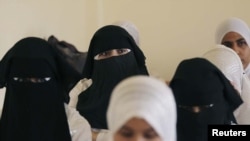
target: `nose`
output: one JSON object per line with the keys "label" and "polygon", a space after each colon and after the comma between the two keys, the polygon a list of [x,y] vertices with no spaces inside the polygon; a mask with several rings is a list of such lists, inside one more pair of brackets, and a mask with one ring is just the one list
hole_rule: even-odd
{"label": "nose", "polygon": [[142,135],[137,135],[130,141],[145,141],[145,140]]}

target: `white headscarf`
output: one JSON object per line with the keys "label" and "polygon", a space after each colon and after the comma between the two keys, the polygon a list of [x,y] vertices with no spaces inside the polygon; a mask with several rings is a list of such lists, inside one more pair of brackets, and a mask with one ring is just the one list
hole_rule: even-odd
{"label": "white headscarf", "polygon": [[234,113],[235,116],[238,123],[239,124],[250,124],[250,117],[249,119],[250,111],[250,81],[246,74],[244,74],[243,66],[239,57],[233,50],[228,48],[223,45],[217,45],[212,49],[203,54],[203,57],[207,59],[220,69],[228,79],[232,82],[233,82],[235,88],[240,92],[242,100],[245,101],[240,106]]}
{"label": "white headscarf", "polygon": [[241,35],[246,41],[249,46],[250,46],[250,31],[249,27],[244,21],[240,19],[235,17],[230,17],[232,18],[229,18],[223,21],[217,28],[215,38],[215,43],[217,44],[221,44],[221,42],[224,36],[229,32],[235,32]]}
{"label": "white headscarf", "polygon": [[140,45],[139,32],[137,27],[132,22],[128,21],[118,21],[113,24],[116,25],[117,25],[123,28],[132,36],[135,41],[138,47]]}
{"label": "white headscarf", "polygon": [[242,63],[239,57],[236,53],[236,52],[231,49],[226,47],[223,45],[216,45],[215,48],[209,50],[203,54],[203,57],[210,61],[211,62],[221,70],[227,78],[228,79],[234,84],[234,86],[238,91],[241,95],[242,89],[242,84],[243,74],[244,72]]}
{"label": "white headscarf", "polygon": [[176,111],[176,105],[174,97],[172,91],[164,82],[157,79],[153,77],[147,76],[133,76],[124,80],[116,86],[112,94],[108,111],[107,116],[108,122],[108,126],[110,130],[110,137],[113,141],[114,134],[130,119],[134,117],[142,118],[146,120],[158,134],[162,139],[162,141],[176,141],[176,122],[177,118]]}
{"label": "white headscarf", "polygon": [[250,116],[249,118],[250,112],[250,92],[249,94],[250,90],[250,81],[248,77],[243,77],[243,85],[242,94],[241,96],[244,102],[243,103],[235,112],[235,114],[238,124],[250,124]]}

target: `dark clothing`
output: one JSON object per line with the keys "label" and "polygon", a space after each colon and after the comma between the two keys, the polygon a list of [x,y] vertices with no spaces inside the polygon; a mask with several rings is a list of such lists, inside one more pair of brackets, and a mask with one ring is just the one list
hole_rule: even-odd
{"label": "dark clothing", "polygon": [[[173,78],[170,82],[170,86],[174,93],[177,105],[177,133],[178,141],[207,141],[207,125],[212,124],[226,124],[237,123],[233,114],[234,110],[240,106],[243,102],[237,92],[231,84],[230,82],[219,69],[206,59],[200,58],[193,58],[182,61],[177,68]],[[200,112],[196,112],[192,111],[193,106],[200,106]]]}
{"label": "dark clothing", "polygon": [[82,74],[83,68],[86,60],[87,54],[87,52],[82,52],[77,50],[77,49],[74,45],[69,43],[65,41],[60,41],[53,35],[48,38],[48,43],[58,51],[59,55],[69,63],[75,70],[81,74]]}
{"label": "dark clothing", "polygon": [[[93,37],[90,44],[89,48],[86,62],[84,67],[83,74],[86,78],[92,79],[93,82],[91,86],[80,94],[78,97],[77,109],[83,117],[84,117],[88,120],[92,128],[107,129],[107,124],[106,117],[107,107],[109,103],[109,99],[112,91],[114,87],[118,83],[125,78],[134,75],[149,75],[145,65],[145,56],[128,32],[122,28],[118,26],[109,25],[103,27],[96,32]],[[132,50],[130,52],[124,55],[110,57],[105,59],[97,60],[93,57],[102,52],[114,49],[124,49],[124,48]]]}
{"label": "dark clothing", "polygon": [[65,62],[59,58],[57,53],[53,49],[45,40],[34,37],[29,37],[21,40],[14,45],[6,54],[1,61],[0,66],[0,83],[1,87],[6,87],[6,91],[2,115],[0,122],[0,141],[16,141],[20,140],[33,141],[71,141],[71,137],[64,107],[64,103],[68,101],[68,93],[72,86],[70,86],[80,80],[79,74]]}

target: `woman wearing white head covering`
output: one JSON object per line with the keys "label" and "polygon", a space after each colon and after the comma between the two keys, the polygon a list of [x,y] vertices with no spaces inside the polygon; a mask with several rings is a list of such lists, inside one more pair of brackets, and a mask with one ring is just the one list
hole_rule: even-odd
{"label": "woman wearing white head covering", "polygon": [[[153,77],[145,76],[133,76],[124,80],[116,86],[112,94],[111,99],[108,110],[107,116],[108,122],[108,126],[110,130],[110,138],[115,141],[128,140],[136,139],[137,135],[143,135],[139,136],[147,140],[170,141],[176,141],[176,105],[174,97],[172,91],[164,82]],[[146,130],[141,126],[133,123],[137,122],[143,123],[147,126]],[[140,134],[139,129],[141,132]]]}
{"label": "woman wearing white head covering", "polygon": [[216,31],[215,40],[216,44],[222,44],[234,50],[239,56],[243,65],[245,72],[250,79],[250,64],[249,66],[250,60],[250,47],[249,49],[250,41],[250,30],[248,25],[242,20],[238,18],[233,17],[224,21],[218,26]]}
{"label": "woman wearing white head covering", "polygon": [[238,124],[250,124],[250,117],[249,119],[250,111],[250,100],[249,96],[250,86],[250,81],[246,75],[244,73],[243,67],[240,59],[238,55],[232,50],[228,48],[223,45],[216,45],[215,48],[209,50],[203,54],[203,57],[207,59],[220,69],[224,74],[232,83],[241,96],[244,102],[234,113],[237,120]]}

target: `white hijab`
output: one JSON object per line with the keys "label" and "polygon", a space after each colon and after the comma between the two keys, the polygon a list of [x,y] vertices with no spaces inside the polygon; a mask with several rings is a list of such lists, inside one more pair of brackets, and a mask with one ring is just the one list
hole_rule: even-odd
{"label": "white hijab", "polygon": [[130,119],[134,117],[142,118],[146,120],[155,130],[162,139],[162,141],[176,141],[176,122],[177,118],[176,111],[176,105],[174,97],[171,89],[162,81],[153,77],[147,76],[133,76],[124,80],[116,86],[111,96],[110,104],[108,110],[107,116],[108,122],[108,126],[110,130],[110,137],[113,141],[114,134]]}
{"label": "white hijab", "polygon": [[204,53],[202,57],[203,57],[210,61],[211,62],[221,70],[227,78],[228,79],[233,83],[235,88],[236,88],[241,95],[242,91],[242,81],[244,72],[242,63],[239,57],[236,52],[231,49],[226,47],[223,45],[216,45],[215,48],[213,48]]}
{"label": "white hijab", "polygon": [[[250,45],[250,29],[248,25],[242,20],[238,18],[234,17],[232,17],[225,20],[220,24],[219,25],[216,30],[215,37],[215,43],[217,44],[221,44],[223,37],[229,32],[235,32],[241,35],[246,41],[249,47]],[[244,70],[248,77],[250,78],[250,65],[248,65]]]}
{"label": "white hijab", "polygon": [[244,102],[243,103],[234,113],[235,116],[237,120],[238,124],[250,124],[250,117],[249,119],[250,111],[250,81],[247,76],[248,75],[244,74],[243,66],[239,57],[233,50],[228,48],[223,45],[216,45],[214,49],[209,50],[203,54],[203,57],[207,59],[220,69],[224,74],[234,85],[234,86],[239,92]]}
{"label": "white hijab", "polygon": [[229,18],[225,20],[218,26],[216,30],[215,41],[216,44],[221,44],[221,42],[224,36],[229,32],[235,32],[241,35],[246,41],[249,46],[250,44],[250,31],[249,27],[244,21],[240,19],[235,17],[230,17],[232,18]]}

